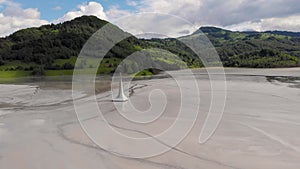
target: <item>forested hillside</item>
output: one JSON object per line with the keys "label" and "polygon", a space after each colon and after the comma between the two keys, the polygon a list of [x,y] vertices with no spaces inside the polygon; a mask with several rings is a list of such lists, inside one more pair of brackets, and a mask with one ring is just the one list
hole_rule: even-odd
{"label": "forested hillside", "polygon": [[283,67],[287,67],[300,66],[300,33],[287,32],[275,31],[271,32],[271,31],[261,33],[259,32],[234,32],[218,28],[210,27],[204,27],[199,29],[207,35],[210,40],[214,45],[220,56],[224,66],[229,67],[243,67],[264,68]]}
{"label": "forested hillside", "polygon": [[[83,46],[90,36],[103,26],[108,23],[93,16],[83,16],[70,21],[55,25],[54,24],[42,26],[38,28],[30,28],[19,31],[5,38],[0,38],[0,71],[26,71],[31,72],[32,75],[41,75],[45,74],[49,75],[72,74],[71,70],[73,69],[78,55]],[[133,36],[132,36],[117,44],[108,52],[99,69],[99,73],[109,73],[113,72],[122,59],[137,51],[161,46],[146,40],[140,40]],[[179,55],[185,60],[190,57],[195,57],[195,55],[187,55],[184,46],[178,43],[176,39],[172,39],[165,46],[166,50]],[[168,64],[169,69],[177,69],[181,66],[175,63],[165,62],[160,60],[156,62],[164,62],[160,64]],[[200,66],[199,62],[194,59],[187,59],[189,66],[194,65]],[[174,58],[169,54],[165,53],[163,54],[167,57]],[[131,69],[131,65],[126,66]]]}
{"label": "forested hillside", "polygon": [[[73,57],[77,57],[83,46],[89,37],[108,22],[99,19],[93,16],[84,16],[61,24],[55,25],[54,24],[42,26],[38,28],[30,28],[19,31],[7,37],[0,40],[0,64],[5,66],[2,66],[2,70],[18,70],[33,71],[34,69],[57,70],[73,69],[75,61]],[[135,37],[130,37],[114,47],[116,49],[107,54],[112,57],[122,58],[126,55],[136,50],[134,44],[139,42]],[[117,49],[127,49],[122,51]]]}
{"label": "forested hillside", "polygon": [[[42,26],[38,28],[30,28],[18,31],[8,37],[0,38],[0,71],[22,71],[26,74],[39,75],[54,75],[71,74],[78,54],[89,37],[108,22],[93,16],[83,16],[70,21],[55,25],[54,24]],[[300,66],[300,33],[274,31],[270,31],[261,33],[257,32],[234,32],[213,27],[203,27],[190,36],[201,33],[205,33],[217,50],[224,65],[228,67],[252,67],[256,68],[289,67]],[[176,39],[140,39],[132,36],[117,44],[107,55],[99,69],[99,73],[109,73],[113,72],[122,59],[131,54],[142,49],[159,48],[166,50],[178,56],[191,67],[201,67],[202,64],[194,53],[182,43]],[[174,62],[165,60],[157,60],[163,64],[168,64],[170,69],[176,69],[181,67]],[[165,57],[174,58],[171,55],[164,53]],[[128,68],[133,69],[129,64]]]}

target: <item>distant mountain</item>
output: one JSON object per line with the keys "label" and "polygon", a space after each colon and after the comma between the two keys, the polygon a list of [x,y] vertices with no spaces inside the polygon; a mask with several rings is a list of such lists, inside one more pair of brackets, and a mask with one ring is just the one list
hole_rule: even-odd
{"label": "distant mountain", "polygon": [[281,31],[267,31],[264,33],[267,33],[276,35],[280,35],[294,37],[300,37],[300,32],[295,32]]}
{"label": "distant mountain", "polygon": [[[85,43],[89,38],[89,37],[103,26],[109,22],[101,20],[94,16],[83,16],[70,21],[64,23],[55,25],[54,24],[42,26],[38,28],[31,28],[25,29],[18,31],[11,35],[5,38],[0,38],[0,59],[5,61],[10,60],[20,60],[26,62],[34,62],[40,64],[46,64],[51,62],[56,59],[67,59],[73,56],[77,56]],[[139,41],[134,37],[132,36],[125,43],[118,44],[116,47],[125,48],[129,51],[124,53],[126,54],[132,50],[126,45],[132,46],[131,42]],[[116,52],[118,51],[113,51],[107,55],[114,55],[121,58],[123,53],[112,54],[112,52]],[[131,39],[130,45],[128,44]]]}
{"label": "distant mountain", "polygon": [[[0,38],[0,71],[30,71],[34,74],[43,74],[43,70],[58,70],[73,69],[75,60],[83,46],[90,36],[98,30],[108,22],[93,16],[83,16],[70,21],[55,25],[54,24],[42,26],[37,28],[31,28],[20,30],[5,38]],[[187,38],[203,32],[210,40],[219,54],[224,66],[233,67],[258,67],[262,68],[279,67],[289,67],[300,66],[300,33],[281,31],[253,32],[235,32],[214,27],[202,27],[191,35],[184,37]],[[140,39],[132,36],[115,45],[106,56],[104,67],[100,73],[108,73],[113,72],[120,61],[127,56],[139,50],[153,48],[161,48],[179,56],[185,62],[191,67],[202,67],[201,62],[192,50],[186,46],[177,39],[169,39],[171,38],[161,39],[157,38],[153,39]],[[179,67],[175,63],[159,60],[163,64],[169,64],[170,69],[175,69]]]}
{"label": "distant mountain", "polygon": [[221,31],[225,32],[240,33],[244,33],[249,35],[258,34],[268,34],[279,35],[293,37],[300,37],[300,32],[296,32],[282,31],[267,31],[263,32],[251,31],[241,31],[243,32],[238,31],[234,31],[226,30],[221,28],[213,27],[201,27],[200,29],[193,33],[196,34],[200,32],[207,33],[214,33],[223,32]]}
{"label": "distant mountain", "polygon": [[[82,16],[73,20],[58,24],[45,25],[37,28],[31,28],[20,30],[5,38],[0,38],[0,71],[30,71],[34,74],[40,75],[45,74],[45,71],[50,70],[69,70],[74,68],[75,60],[85,43],[95,32],[108,23],[109,22],[99,19],[94,16]],[[133,36],[131,36],[117,44],[107,53],[103,64],[101,64],[102,67],[99,71],[99,73],[110,73],[114,71],[123,58],[124,58],[139,50],[153,48],[162,48],[167,50],[174,54],[179,55],[190,66],[194,65],[201,66],[194,53],[186,54],[185,47],[175,39],[164,40],[164,42],[158,41],[155,39],[139,39]],[[177,64],[179,62],[171,62],[161,59],[156,61],[159,64],[164,65],[170,69],[177,69],[181,66]],[[126,67],[129,69],[136,69],[137,65],[131,63]],[[171,54],[163,53],[168,58],[174,58]],[[116,27],[114,27],[125,34],[129,34]],[[153,51],[150,55],[155,55]],[[93,67],[92,64],[87,66]]]}
{"label": "distant mountain", "polygon": [[215,47],[218,52],[220,57],[223,62],[224,66],[233,67],[257,67],[261,68],[282,67],[287,67],[300,66],[300,33],[281,31],[253,32],[236,32],[213,27],[203,27],[194,33],[195,34],[203,32],[210,40]]}
{"label": "distant mountain", "polygon": [[[94,16],[83,16],[64,23],[55,25],[54,24],[42,26],[37,28],[29,28],[18,31],[7,37],[0,39],[0,70],[17,70],[34,71],[34,69],[53,70],[70,69],[74,67],[74,57],[77,57],[82,48],[85,43],[95,32],[108,23],[109,22],[99,19]],[[127,39],[117,44],[107,55],[107,57],[116,58],[123,58],[139,49],[135,44],[139,43],[138,39],[132,36]],[[39,74],[44,74],[42,73],[36,72]]]}

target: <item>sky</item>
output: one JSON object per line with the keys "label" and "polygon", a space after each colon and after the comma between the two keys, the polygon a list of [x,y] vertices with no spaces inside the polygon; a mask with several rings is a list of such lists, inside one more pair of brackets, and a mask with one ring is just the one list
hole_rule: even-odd
{"label": "sky", "polygon": [[[73,0],[0,0],[0,36],[6,36],[20,29],[31,27],[35,27],[51,23],[58,23],[70,20],[83,15],[94,15],[101,19],[107,20],[112,22],[124,16],[133,15],[145,12],[155,12],[167,14],[185,19],[197,27],[204,26],[215,26],[236,31],[247,31],[252,30],[256,31],[277,30],[282,30],[300,32],[300,5],[299,0],[95,0],[91,1]],[[152,22],[159,22],[161,18],[154,18]],[[139,20],[140,24],[144,24],[143,20]],[[178,32],[184,32],[184,30],[178,30]],[[182,26],[177,29],[185,27]]]}

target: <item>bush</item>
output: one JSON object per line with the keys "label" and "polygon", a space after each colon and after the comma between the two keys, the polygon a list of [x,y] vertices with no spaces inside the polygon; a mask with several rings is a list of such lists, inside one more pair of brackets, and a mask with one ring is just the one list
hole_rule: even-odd
{"label": "bush", "polygon": [[45,75],[45,71],[43,67],[34,67],[32,72],[31,75],[37,76],[41,76]]}
{"label": "bush", "polygon": [[24,70],[24,67],[20,66],[18,66],[17,65],[16,70],[20,70],[20,71]]}
{"label": "bush", "polygon": [[62,66],[63,68],[64,69],[69,70],[74,69],[74,66],[70,63],[66,63]]}

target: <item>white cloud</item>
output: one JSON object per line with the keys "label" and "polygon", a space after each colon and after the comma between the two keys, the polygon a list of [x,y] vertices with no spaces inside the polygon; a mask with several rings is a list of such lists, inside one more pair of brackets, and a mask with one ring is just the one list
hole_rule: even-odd
{"label": "white cloud", "polygon": [[[155,12],[169,14],[178,16],[187,19],[191,19],[191,16],[195,16],[198,10],[201,8],[202,4],[202,0],[143,0],[138,5],[140,12]],[[199,16],[196,17],[199,18]]]}
{"label": "white cloud", "polygon": [[146,34],[147,35],[151,34],[156,35],[167,37],[172,37],[172,38],[190,34],[197,30],[198,28],[187,22],[186,21],[170,15],[151,13],[143,13],[139,14],[126,17],[123,18],[112,23],[118,25],[121,29],[134,35],[139,35],[137,36],[141,37]]}
{"label": "white cloud", "polygon": [[137,6],[138,4],[138,2],[133,0],[126,0],[127,4],[127,5],[132,6]]}
{"label": "white cloud", "polygon": [[228,29],[234,31],[262,31],[262,28],[261,21],[254,22],[248,21],[246,22],[240,23],[238,24],[230,25],[226,27],[223,28]]}
{"label": "white cloud", "polygon": [[60,6],[56,6],[53,8],[52,9],[57,11],[62,10],[62,7]]}
{"label": "white cloud", "polygon": [[39,19],[40,17],[40,11],[39,13],[38,9],[34,8],[22,9],[21,7],[17,6],[8,6],[3,12],[3,13],[5,16],[16,17],[20,17],[28,19]]}
{"label": "white cloud", "polygon": [[18,30],[30,27],[40,26],[44,24],[48,24],[49,22],[45,20],[41,20],[40,17],[40,12],[35,8],[29,8],[25,9],[21,8],[19,4],[12,2],[14,1],[4,0],[0,0],[0,3],[4,4],[5,8],[1,14],[0,12],[0,36],[6,36]]}
{"label": "white cloud", "polygon": [[296,31],[294,32],[300,31],[300,15],[294,15],[292,16],[276,18],[273,18],[261,19],[257,21],[254,22],[252,21],[245,22],[233,25],[231,25],[225,28],[227,28],[233,30],[240,31],[249,30],[262,31],[273,30],[277,30]]}
{"label": "white cloud", "polygon": [[[295,19],[294,15],[299,14],[300,6],[298,0],[271,0],[273,1],[265,0],[141,0],[136,5],[140,12],[156,12],[170,14],[184,18],[196,25],[214,25],[222,27],[228,27],[236,25],[243,25],[245,29],[250,29],[247,25],[256,30],[267,28],[272,29],[282,29],[287,30],[300,31],[300,23],[291,23],[289,19]],[[262,20],[262,26],[254,21],[259,21]]]}
{"label": "white cloud", "polygon": [[128,16],[132,14],[133,14],[133,12],[126,10],[119,9],[121,8],[118,6],[111,6],[109,10],[105,12],[109,20],[111,21],[124,17]]}
{"label": "white cloud", "polygon": [[92,15],[96,16],[101,19],[107,20],[107,17],[105,13],[102,5],[96,2],[88,2],[90,3],[79,5],[78,5],[77,9],[69,12],[67,13],[62,17],[54,21],[54,23],[58,23],[71,20],[77,17],[79,17],[85,15]]}
{"label": "white cloud", "polygon": [[[132,34],[136,35],[143,36],[143,34],[149,35],[150,34],[157,34],[161,36],[174,37],[182,36],[193,33],[195,31],[195,27],[186,20],[181,18],[188,18],[191,13],[194,14],[201,5],[201,0],[143,0],[141,1],[127,0],[127,4],[131,6],[135,6],[139,15],[122,18],[113,23],[119,26],[126,31]],[[180,18],[172,16],[172,15],[179,16]],[[165,15],[169,13],[170,15]]]}
{"label": "white cloud", "polygon": [[[300,5],[297,5],[299,0],[211,0],[126,0],[128,6],[136,7],[136,11],[125,10],[118,6],[112,6],[105,10],[101,4],[96,2],[89,2],[84,4],[78,5],[76,9],[68,12],[63,16],[53,21],[55,23],[67,21],[83,15],[93,15],[111,22],[135,13],[152,12],[174,15],[185,19],[198,27],[206,25],[213,25],[234,30],[254,30],[258,31],[271,30],[279,30],[300,31]],[[38,9],[32,8],[23,9],[20,5],[12,0],[0,0],[0,6],[5,9],[0,14],[0,36],[6,35],[20,29],[35,26],[39,26],[49,22],[40,19],[40,13]],[[144,25],[143,27],[149,26],[149,31],[161,31],[155,27],[155,23],[169,22],[173,26],[172,35],[183,35],[192,32],[190,25],[178,20],[178,23],[175,23],[176,18],[169,21],[164,20],[164,17],[155,17],[151,18],[147,18],[134,21],[129,21],[125,24],[132,24],[131,29],[135,32],[133,29],[138,30],[133,26]],[[52,10],[62,10],[59,5]],[[121,24],[124,28],[125,23]]]}
{"label": "white cloud", "polygon": [[[45,20],[40,19],[40,12],[35,8],[29,8],[25,9],[21,8],[21,5],[10,0],[0,0],[0,5],[4,5],[5,8],[1,14],[0,12],[0,36],[6,36],[18,30],[30,27],[40,26],[44,24],[49,24],[50,22]],[[96,16],[101,19],[108,20],[113,20],[130,14],[130,11],[125,10],[121,10],[118,6],[112,6],[109,10],[105,12],[103,7],[100,3],[94,2],[89,2],[89,3],[78,5],[76,9],[68,12],[62,17],[51,22],[56,23],[58,23],[71,20],[78,17],[85,15],[92,15]],[[52,10],[61,10],[61,6],[57,6]]]}
{"label": "white cloud", "polygon": [[0,4],[6,3],[10,2],[10,0],[0,0]]}

